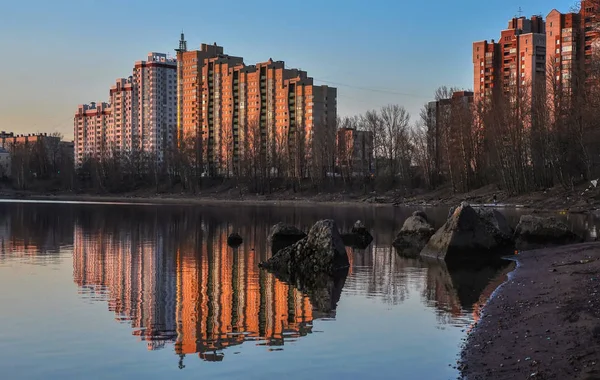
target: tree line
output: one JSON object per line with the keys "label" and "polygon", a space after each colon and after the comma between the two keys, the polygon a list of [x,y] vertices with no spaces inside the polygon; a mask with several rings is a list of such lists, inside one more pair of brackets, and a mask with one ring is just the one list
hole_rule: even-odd
{"label": "tree line", "polygon": [[[487,97],[467,103],[464,97],[452,98],[456,88],[442,87],[435,92],[436,108],[426,103],[414,123],[404,107],[392,104],[354,116],[338,118],[333,125],[321,125],[308,132],[299,124],[286,131],[275,130],[272,126],[250,123],[236,131],[227,127],[213,140],[218,149],[203,145],[202,140],[188,137],[159,157],[152,153],[140,152],[125,153],[107,150],[98,157],[87,157],[76,169],[72,155],[53,142],[14,146],[11,150],[11,179],[7,182],[17,190],[117,193],[146,189],[158,192],[181,192],[195,194],[208,187],[224,184],[252,193],[266,194],[283,190],[329,192],[354,191],[370,192],[394,190],[400,195],[409,195],[416,189],[447,188],[448,192],[467,192],[493,183],[510,194],[521,194],[559,185],[572,190],[578,183],[600,178],[600,69],[597,60],[589,60],[587,64],[575,65],[568,77],[550,75],[519,87],[512,86],[509,91],[496,91]],[[338,129],[353,129],[367,134],[367,153],[357,161],[354,141],[346,141]],[[556,73],[556,67],[548,67],[547,73]]]}

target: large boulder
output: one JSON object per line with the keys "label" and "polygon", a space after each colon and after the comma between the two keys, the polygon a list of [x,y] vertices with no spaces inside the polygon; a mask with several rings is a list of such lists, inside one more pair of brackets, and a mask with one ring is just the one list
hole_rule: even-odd
{"label": "large boulder", "polygon": [[268,243],[271,247],[272,254],[274,254],[280,250],[287,247],[292,245],[307,236],[306,233],[294,226],[280,222],[276,224],[272,227],[268,236]]}
{"label": "large boulder", "polygon": [[260,267],[282,274],[287,274],[300,276],[304,278],[310,278],[313,274],[322,273],[333,275],[337,270],[349,267],[349,262],[345,247],[338,230],[336,223],[332,220],[320,220],[310,230],[308,236],[302,239],[290,246],[279,251],[268,260],[259,264]]}
{"label": "large boulder", "polygon": [[506,221],[500,213],[477,210],[464,202],[455,209],[446,222],[431,238],[421,252],[421,256],[448,260],[473,255],[479,256],[499,250],[512,244],[512,236],[506,233]]}
{"label": "large boulder", "polygon": [[345,245],[355,248],[362,249],[366,249],[370,245],[373,240],[373,238],[369,231],[359,219],[353,226],[350,233],[342,235],[342,239]]}
{"label": "large boulder", "polygon": [[495,209],[486,207],[475,207],[474,210],[478,213],[479,217],[486,221],[488,223],[490,223],[503,234],[505,238],[509,239],[513,235],[513,231],[509,224],[504,215]]}
{"label": "large boulder", "polygon": [[583,240],[582,238],[570,230],[566,224],[558,220],[554,217],[541,217],[530,215],[522,215],[514,233],[517,249],[525,249],[556,245],[575,243]]}
{"label": "large boulder", "polygon": [[427,215],[421,211],[415,211],[410,217],[406,219],[393,244],[397,249],[400,254],[411,256],[415,256],[419,254],[433,234],[436,232],[428,221]]}

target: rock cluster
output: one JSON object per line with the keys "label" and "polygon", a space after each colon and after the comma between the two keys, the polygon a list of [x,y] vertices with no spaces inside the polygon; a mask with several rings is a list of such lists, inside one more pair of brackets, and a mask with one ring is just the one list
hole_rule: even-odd
{"label": "rock cluster", "polygon": [[520,249],[543,247],[581,242],[582,238],[571,231],[567,225],[553,217],[541,217],[530,215],[523,215],[520,220],[515,230],[516,247]]}
{"label": "rock cluster", "polygon": [[276,253],[267,261],[260,263],[260,267],[282,274],[296,274],[306,276],[315,273],[319,273],[334,274],[336,270],[349,267],[349,262],[345,247],[336,224],[333,220],[320,220],[310,230],[306,237],[287,247],[280,250]]}
{"label": "rock cluster", "polygon": [[512,235],[504,216],[495,210],[476,210],[468,204],[463,202],[451,214],[446,222],[430,239],[421,252],[421,256],[447,260],[471,255],[479,256],[487,254],[512,244]]}

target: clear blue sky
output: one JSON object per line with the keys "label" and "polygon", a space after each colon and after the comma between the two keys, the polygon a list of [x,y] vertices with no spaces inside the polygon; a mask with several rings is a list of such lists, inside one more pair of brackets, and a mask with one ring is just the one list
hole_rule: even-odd
{"label": "clear blue sky", "polygon": [[144,59],[148,51],[174,53],[181,29],[185,31],[188,48],[197,48],[202,42],[217,43],[225,48],[226,53],[244,57],[247,65],[272,58],[305,70],[319,82],[326,81],[347,85],[338,85],[338,107],[340,115],[353,115],[391,103],[405,105],[415,120],[422,104],[429,100],[439,85],[455,86],[467,89],[472,87],[472,41],[497,38],[509,19],[517,14],[520,6],[524,15],[541,14],[545,16],[554,8],[567,12],[576,0],[434,0],[430,1],[366,0],[225,1],[103,0],[23,0],[3,2],[0,8],[0,90],[0,129],[20,133],[59,131],[71,139],[73,114],[78,104],[108,100],[108,90],[116,78],[130,75],[134,61]]}

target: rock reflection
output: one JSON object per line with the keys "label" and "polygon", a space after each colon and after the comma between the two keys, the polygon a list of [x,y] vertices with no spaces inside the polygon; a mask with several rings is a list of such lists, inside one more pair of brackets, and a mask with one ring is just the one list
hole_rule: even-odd
{"label": "rock reflection", "polygon": [[497,260],[469,261],[455,261],[445,262],[437,260],[424,260],[423,262],[427,267],[427,276],[426,285],[423,295],[425,299],[436,307],[438,319],[445,323],[452,323],[456,320],[471,316],[471,314],[480,314],[472,312],[479,309],[481,304],[485,302],[495,289],[503,281],[494,281],[506,273],[507,268],[511,268],[511,261],[499,259]]}

